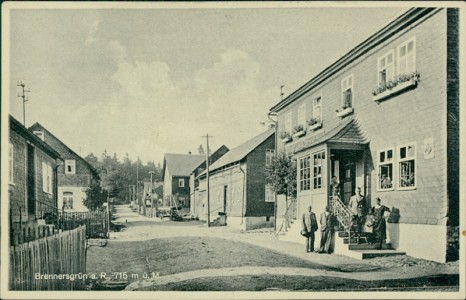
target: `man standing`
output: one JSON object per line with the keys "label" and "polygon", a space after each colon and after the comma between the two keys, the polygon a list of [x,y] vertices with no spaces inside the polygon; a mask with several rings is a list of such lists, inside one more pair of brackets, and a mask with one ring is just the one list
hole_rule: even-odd
{"label": "man standing", "polygon": [[358,244],[364,226],[367,212],[366,202],[364,197],[361,193],[361,188],[357,187],[354,195],[350,199],[348,206],[353,214],[353,217],[351,227],[356,224],[356,235],[358,239]]}
{"label": "man standing", "polygon": [[321,237],[319,253],[326,253],[330,254],[332,252],[331,247],[331,242],[333,234],[335,223],[334,216],[331,212],[329,206],[325,206],[325,211],[321,214],[320,219],[321,228],[320,226],[321,233]]}
{"label": "man standing", "polygon": [[302,220],[302,230],[301,234],[306,237],[307,237],[307,243],[306,248],[308,253],[314,251],[315,232],[318,228],[318,226],[315,214],[312,211],[312,206],[308,206],[308,211],[303,213]]}

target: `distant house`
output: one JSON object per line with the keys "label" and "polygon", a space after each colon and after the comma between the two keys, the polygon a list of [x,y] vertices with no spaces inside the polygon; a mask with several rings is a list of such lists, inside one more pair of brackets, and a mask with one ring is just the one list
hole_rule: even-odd
{"label": "distant house", "polygon": [[[264,170],[267,164],[272,162],[275,151],[275,129],[269,129],[228,152],[209,167],[210,221],[215,220],[219,214],[226,216],[226,225],[247,230],[263,227],[272,227],[274,223],[274,194],[270,185],[266,184]],[[199,200],[202,204],[202,211],[199,215],[200,220],[206,220],[208,212],[206,171],[199,175]]]}
{"label": "distant house", "polygon": [[13,238],[21,224],[30,223],[37,223],[37,219],[45,219],[49,213],[57,213],[57,168],[62,162],[60,154],[27,129],[19,122],[14,117],[10,116],[9,121],[10,128],[9,147],[9,172],[8,181],[9,199]]}
{"label": "distant house", "polygon": [[184,208],[189,208],[190,202],[190,190],[189,181],[191,172],[205,160],[205,155],[179,154],[165,154],[163,165],[163,193],[164,197],[163,206],[180,206]]}
{"label": "distant house", "polygon": [[99,182],[99,175],[93,166],[71,149],[39,123],[36,123],[29,128],[29,130],[60,154],[64,160],[64,164],[58,167],[58,207],[66,211],[89,211],[82,201],[86,198],[85,190],[90,187],[92,182]]}
{"label": "distant house", "polygon": [[[199,201],[199,180],[198,176],[204,171],[206,170],[206,159],[202,163],[193,170],[190,176],[190,214],[198,218],[200,213],[202,213],[202,205],[203,205],[202,201]],[[223,145],[212,153],[209,158],[209,165],[211,165],[228,152],[230,150],[224,145]]]}

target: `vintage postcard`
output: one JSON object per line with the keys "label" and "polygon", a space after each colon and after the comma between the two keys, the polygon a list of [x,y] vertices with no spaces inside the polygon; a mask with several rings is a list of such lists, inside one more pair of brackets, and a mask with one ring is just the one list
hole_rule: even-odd
{"label": "vintage postcard", "polygon": [[251,299],[425,299],[465,299],[465,206],[464,161],[460,159],[464,144],[464,111],[465,7],[463,2],[324,2],[2,2],[2,78],[1,299]]}

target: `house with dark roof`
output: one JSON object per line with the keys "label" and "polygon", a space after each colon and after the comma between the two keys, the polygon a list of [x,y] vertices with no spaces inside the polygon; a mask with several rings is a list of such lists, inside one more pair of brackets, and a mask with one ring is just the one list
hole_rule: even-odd
{"label": "house with dark roof", "polygon": [[190,175],[192,171],[202,163],[205,159],[205,155],[179,154],[173,154],[167,153],[164,157],[162,178],[163,184],[163,193],[164,197],[163,206],[180,206],[183,208],[189,208],[190,202]]}
{"label": "house with dark roof", "polygon": [[32,133],[13,117],[10,114],[9,121],[9,167],[8,180],[9,202],[11,225],[10,231],[12,244],[18,242],[19,230],[29,225],[36,223],[41,219],[46,220],[48,215],[54,214],[56,216],[58,210],[57,205],[57,168],[63,164],[63,160],[59,153]]}
{"label": "house with dark roof", "polygon": [[[275,129],[272,128],[256,136],[228,152],[209,167],[209,189],[207,190],[207,175],[205,170],[199,176],[199,200],[202,205],[202,210],[199,214],[199,220],[207,220],[207,216],[210,211],[210,221],[213,222],[220,214],[226,221],[226,225],[240,229],[247,230],[264,227],[274,227],[274,205],[275,197],[271,186],[266,183],[266,177],[264,173],[266,165],[271,163],[275,153]],[[206,199],[209,192],[209,201]]]}
{"label": "house with dark roof", "polygon": [[[203,202],[199,200],[199,179],[198,175],[199,175],[206,170],[206,159],[202,163],[194,169],[190,175],[190,214],[195,217],[199,219],[199,215],[203,210],[202,208]],[[224,145],[221,146],[209,156],[209,166],[216,162],[220,158],[230,150]]]}
{"label": "house with dark roof", "polygon": [[[270,109],[270,114],[277,116],[278,130],[281,134],[277,149],[288,152],[297,162],[297,201],[277,201],[277,229],[287,229],[280,238],[302,242],[300,223],[295,221],[288,229],[289,219],[298,219],[310,204],[318,215],[328,206],[332,207],[340,223],[350,231],[352,214],[346,207],[357,186],[361,188],[368,207],[373,207],[377,198],[391,210],[387,225],[387,242],[379,252],[358,245],[358,250],[335,237],[335,252],[360,258],[364,258],[364,251],[372,251],[372,256],[385,252],[392,254],[400,252],[416,257],[442,262],[457,259],[459,254],[459,65],[458,8],[414,8],[407,11],[346,54]],[[332,195],[331,188],[331,177],[336,177],[340,188],[340,195]],[[351,239],[346,238],[345,242],[352,243]]]}
{"label": "house with dark roof", "polygon": [[57,178],[58,184],[58,207],[65,211],[84,212],[89,210],[83,203],[86,196],[85,190],[90,187],[92,183],[98,183],[100,179],[97,171],[92,165],[70,148],[63,142],[43,126],[39,123],[36,123],[28,129],[35,135],[60,154],[65,163],[58,167],[58,174]]}

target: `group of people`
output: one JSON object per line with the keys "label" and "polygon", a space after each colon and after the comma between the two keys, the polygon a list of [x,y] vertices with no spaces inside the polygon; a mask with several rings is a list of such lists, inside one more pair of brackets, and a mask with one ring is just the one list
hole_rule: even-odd
{"label": "group of people", "polygon": [[[361,188],[357,187],[354,194],[350,199],[348,206],[353,215],[352,220],[351,227],[355,229],[355,236],[359,244],[363,232],[367,232],[367,242],[376,244],[376,249],[381,249],[386,237],[386,213],[391,211],[389,208],[381,204],[381,199],[376,197],[376,203],[372,208],[368,209],[366,201],[361,192]],[[330,253],[334,250],[331,247],[334,228],[337,223],[336,218],[327,205],[324,212],[320,216],[320,227],[321,235],[320,248],[315,252],[322,253]],[[306,248],[307,252],[314,252],[315,233],[319,228],[316,216],[312,210],[312,206],[308,206],[308,211],[303,214],[302,219],[302,229],[301,234],[307,238]],[[331,190],[332,196],[339,196],[339,185],[336,177],[332,178]]]}

